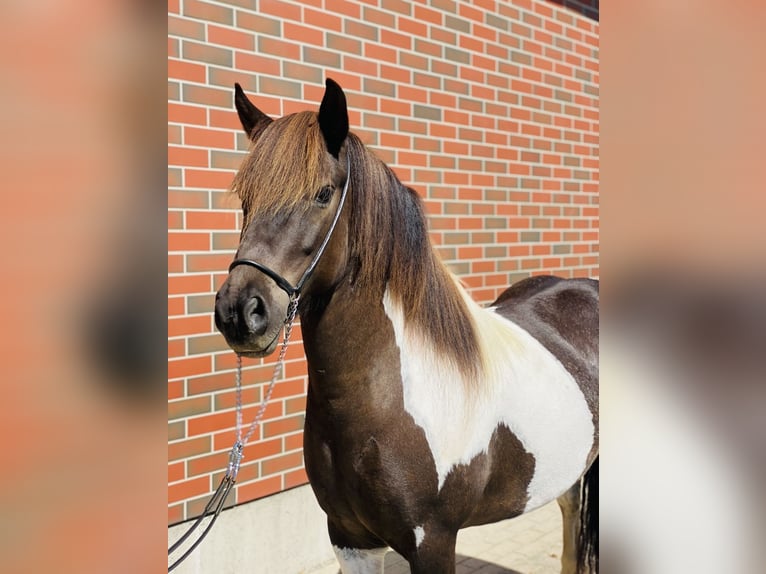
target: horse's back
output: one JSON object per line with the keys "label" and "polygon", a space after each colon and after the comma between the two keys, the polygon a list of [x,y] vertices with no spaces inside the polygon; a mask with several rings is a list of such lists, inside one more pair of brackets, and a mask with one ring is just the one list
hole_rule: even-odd
{"label": "horse's back", "polygon": [[573,376],[580,386],[597,422],[598,386],[599,285],[597,280],[585,278],[567,279],[545,275],[525,279],[514,284],[503,292],[492,305],[499,314],[526,330],[555,356]]}

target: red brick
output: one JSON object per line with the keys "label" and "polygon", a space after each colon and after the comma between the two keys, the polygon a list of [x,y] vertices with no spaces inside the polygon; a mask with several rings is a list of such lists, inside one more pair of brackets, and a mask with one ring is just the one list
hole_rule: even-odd
{"label": "red brick", "polygon": [[453,139],[456,137],[457,130],[454,126],[434,124],[429,125],[429,134],[434,137],[438,138]]}
{"label": "red brick", "polygon": [[299,379],[297,380],[280,382],[276,384],[273,391],[272,398],[276,399],[295,396],[305,393],[305,382]]}
{"label": "red brick", "polygon": [[210,290],[210,277],[206,275],[197,275],[195,276],[186,276],[168,277],[168,294],[171,295],[195,293],[202,292],[206,292]]}
{"label": "red brick", "polygon": [[238,494],[238,502],[244,502],[257,499],[277,492],[281,490],[282,482],[281,476],[275,476],[258,481],[241,484],[237,486]]}
{"label": "red brick", "polygon": [[259,53],[264,53],[293,60],[300,60],[300,46],[296,43],[292,41],[285,41],[265,36],[259,36],[257,48]]}
{"label": "red brick", "polygon": [[498,32],[493,28],[479,24],[474,23],[472,27],[473,33],[476,36],[484,39],[490,42],[496,42],[498,37]]}
{"label": "red brick", "polygon": [[[168,131],[168,144],[174,144],[178,145],[182,143],[182,127],[177,125],[170,125],[170,123],[167,127]],[[180,170],[172,170],[176,172],[180,175]],[[179,179],[180,182],[180,176]]]}
{"label": "red brick", "polygon": [[464,35],[460,34],[458,44],[461,48],[476,53],[484,53],[484,43],[471,36]]}
{"label": "red brick", "polygon": [[301,413],[306,411],[306,396],[304,395],[302,396],[293,398],[285,401],[285,415],[291,415],[297,413]]}
{"label": "red brick", "polygon": [[173,122],[187,124],[205,125],[207,117],[207,113],[205,107],[194,106],[178,103],[168,103],[168,122]]}
{"label": "red brick", "polygon": [[175,360],[168,361],[168,379],[173,379],[202,374],[209,371],[211,367],[211,362],[210,357],[198,357]]}
{"label": "red brick", "polygon": [[167,395],[168,401],[184,398],[184,390],[183,381],[168,381],[168,390]]}
{"label": "red brick", "polygon": [[[276,59],[258,54],[254,54],[239,52],[235,52],[235,66],[237,70],[244,71],[246,70],[262,74],[279,76],[280,72],[280,62]],[[273,113],[262,108],[261,102],[259,97],[258,106],[265,113]]]}
{"label": "red brick", "polygon": [[203,62],[210,64],[229,67],[232,65],[233,55],[230,49],[219,47],[204,43],[185,40],[183,43],[183,58]]}
{"label": "red brick", "polygon": [[198,0],[184,0],[183,7],[183,14],[195,18],[207,21],[213,21],[226,24],[233,24],[233,11],[229,8],[224,7],[219,5]]}
{"label": "red brick", "polygon": [[308,374],[308,370],[306,360],[302,361],[298,361],[285,364],[285,376],[290,378],[297,377],[306,377]]}
{"label": "red brick", "polygon": [[171,525],[183,521],[184,517],[184,504],[176,504],[168,506],[168,524]]}
{"label": "red brick", "polygon": [[207,40],[208,42],[249,51],[253,51],[255,47],[255,39],[253,34],[249,32],[243,32],[235,30],[229,28],[225,28],[209,24],[207,28],[208,35]]}
{"label": "red brick", "polygon": [[236,229],[236,214],[229,212],[188,212],[186,215],[186,221],[187,229]]}
{"label": "red brick", "polygon": [[192,477],[202,475],[206,475],[217,470],[225,469],[227,465],[229,456],[229,452],[220,452],[206,456],[199,457],[189,460],[186,465],[187,471],[187,476]]}
{"label": "red brick", "polygon": [[[236,111],[232,111],[216,109],[210,109],[209,114],[210,120],[209,127],[218,128],[226,128],[234,130],[238,132],[242,130],[241,124],[238,118]],[[259,105],[261,102],[259,97],[259,99]],[[265,110],[261,110],[267,113]]]}
{"label": "red brick", "polygon": [[[304,22],[310,23],[320,29],[327,30],[340,31],[342,28],[342,18],[337,15],[330,10],[315,10],[308,7],[304,7]],[[353,6],[349,9],[353,10]]]}
{"label": "red brick", "polygon": [[308,478],[305,469],[302,468],[286,473],[284,477],[284,487],[287,489],[306,484],[308,483]]}
{"label": "red brick", "polygon": [[438,26],[441,26],[443,22],[443,16],[441,12],[419,5],[415,5],[414,16],[417,20],[429,22]]}
{"label": "red brick", "polygon": [[210,332],[211,328],[211,317],[207,316],[195,316],[189,317],[172,318],[168,320],[168,337],[172,337],[193,334],[200,332]]}
{"label": "red brick", "polygon": [[188,187],[197,188],[217,189],[222,190],[227,189],[233,180],[234,172],[230,171],[205,170],[187,169],[185,175],[185,182]]}
{"label": "red brick", "polygon": [[411,15],[412,9],[412,3],[405,0],[382,0],[381,7],[389,11],[396,12],[403,15],[407,16]]}
{"label": "red brick", "polygon": [[374,44],[365,44],[364,49],[364,55],[366,59],[384,62],[397,63],[397,54],[394,49]]}
{"label": "red brick", "polygon": [[170,485],[168,487],[168,503],[174,503],[196,497],[209,492],[210,479],[207,475],[189,480]]}
{"label": "red brick", "polygon": [[183,101],[188,102],[195,103],[207,106],[214,106],[229,109],[233,107],[233,92],[229,89],[212,88],[194,85],[184,85],[183,90]]}
{"label": "red brick", "polygon": [[204,149],[195,149],[183,147],[172,146],[168,146],[168,165],[203,167],[208,167],[208,152]]}
{"label": "red brick", "polygon": [[[215,410],[231,409],[235,407],[237,400],[235,391],[230,391],[216,394],[215,399]],[[242,390],[241,395],[242,404],[248,405],[255,404],[260,404],[261,401],[260,388],[247,388]],[[233,384],[234,376],[229,373],[227,388],[231,388]],[[219,340],[223,341],[222,336],[218,335]]]}
{"label": "red brick", "polygon": [[356,39],[340,34],[334,34],[329,32],[325,34],[326,42],[326,47],[331,50],[337,52],[342,52],[357,55],[361,55],[362,51],[362,42]]}
{"label": "red brick", "polygon": [[208,414],[204,416],[188,419],[187,423],[188,433],[190,437],[206,434],[227,429],[234,429],[236,422],[235,413],[232,411],[214,414]]}
{"label": "red brick", "polygon": [[[353,74],[357,74],[357,84],[360,85],[361,81],[358,74],[362,74],[366,75],[369,74],[376,75],[379,65],[364,58],[356,58],[347,54],[344,58],[344,67],[345,71]],[[338,72],[333,71],[333,75]],[[344,86],[346,84],[340,84]]]}
{"label": "red brick", "polygon": [[187,126],[183,131],[184,143],[189,146],[200,146],[206,148],[215,148],[232,149],[234,144],[234,135],[232,131],[217,130]]}
{"label": "red brick", "polygon": [[185,299],[182,297],[168,297],[168,316],[174,316],[181,315],[185,313]]}
{"label": "red brick", "polygon": [[169,253],[167,261],[167,269],[169,274],[176,273],[182,273],[184,270],[183,256],[179,255],[170,255]]}
{"label": "red brick", "polygon": [[285,356],[285,360],[302,359],[304,356],[303,347],[295,342],[291,342],[287,349]]}
{"label": "red brick", "polygon": [[411,138],[407,135],[405,135],[394,133],[381,133],[380,144],[381,146],[385,146],[405,149],[409,148]]}
{"label": "red brick", "polygon": [[186,256],[187,271],[191,273],[209,271],[225,271],[231,262],[231,254],[226,253],[224,254],[194,254]]}
{"label": "red brick", "polygon": [[483,12],[470,6],[466,4],[460,3],[458,7],[458,14],[463,18],[477,22],[484,22]]}
{"label": "red brick", "polygon": [[303,415],[296,415],[291,417],[267,422],[263,425],[263,432],[265,437],[271,437],[297,431],[303,429],[303,423],[304,419]]}
{"label": "red brick", "polygon": [[303,462],[303,456],[301,452],[294,452],[278,457],[262,461],[261,466],[263,475],[268,475],[283,472],[289,469],[294,469],[301,466]]}
{"label": "red brick", "polygon": [[178,60],[168,60],[168,77],[187,81],[203,83],[206,77],[205,65]]}
{"label": "red brick", "polygon": [[260,12],[275,16],[279,19],[286,19],[300,21],[301,19],[301,10],[300,6],[293,4],[289,4],[280,0],[262,0],[259,4]]}
{"label": "red brick", "polygon": [[286,39],[293,40],[313,45],[322,45],[324,42],[324,31],[320,29],[314,28],[291,22],[284,22],[284,36]]}
{"label": "red brick", "polygon": [[[201,191],[194,191],[183,189],[170,189],[168,192],[168,208],[205,209],[210,208],[209,193]],[[178,225],[171,228],[179,228],[182,226]]]}
{"label": "red brick", "polygon": [[397,29],[413,37],[422,38],[426,38],[428,37],[426,24],[420,21],[399,16]]}

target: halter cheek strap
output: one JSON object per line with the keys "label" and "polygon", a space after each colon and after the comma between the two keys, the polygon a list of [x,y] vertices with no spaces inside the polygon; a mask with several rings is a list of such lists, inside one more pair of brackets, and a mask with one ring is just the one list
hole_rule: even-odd
{"label": "halter cheek strap", "polygon": [[310,278],[327,246],[339,219],[346,199],[350,177],[350,159],[347,155],[347,175],[338,206],[330,226],[320,246],[309,265],[300,278],[295,286],[282,276],[267,266],[254,260],[243,258],[234,260],[229,267],[229,272],[240,265],[245,265],[253,267],[271,278],[276,284],[276,285],[287,293],[291,300],[299,296],[302,289],[306,281]]}

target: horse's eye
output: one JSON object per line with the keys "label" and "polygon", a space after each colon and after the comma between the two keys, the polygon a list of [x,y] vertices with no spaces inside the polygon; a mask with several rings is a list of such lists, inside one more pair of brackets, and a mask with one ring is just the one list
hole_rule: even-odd
{"label": "horse's eye", "polygon": [[334,189],[332,186],[323,186],[317,194],[315,198],[316,203],[320,205],[327,205],[331,200]]}

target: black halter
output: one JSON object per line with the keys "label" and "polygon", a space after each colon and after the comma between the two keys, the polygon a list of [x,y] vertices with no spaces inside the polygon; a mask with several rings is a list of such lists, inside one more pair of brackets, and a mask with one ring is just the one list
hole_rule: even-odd
{"label": "black halter", "polygon": [[269,277],[292,299],[298,296],[305,283],[314,271],[330,239],[338,221],[346,199],[350,177],[350,159],[347,155],[347,175],[338,206],[330,227],[319,248],[308,267],[300,278],[295,286],[294,286],[282,276],[267,266],[251,259],[237,259],[232,262],[229,267],[229,272],[239,265],[247,265],[255,268]]}

